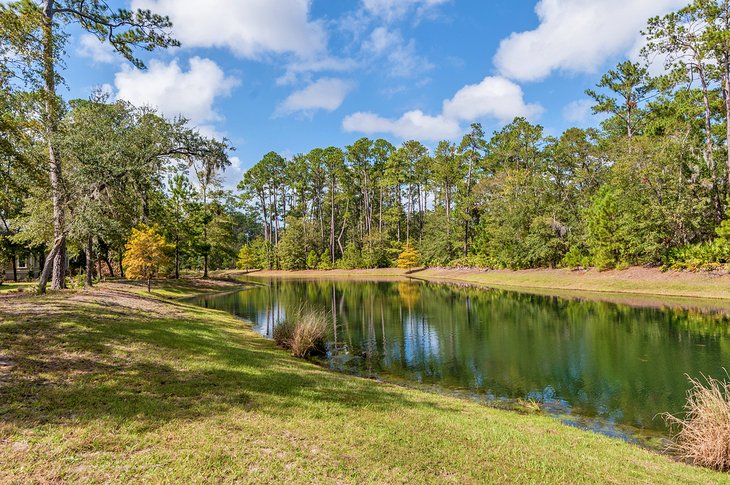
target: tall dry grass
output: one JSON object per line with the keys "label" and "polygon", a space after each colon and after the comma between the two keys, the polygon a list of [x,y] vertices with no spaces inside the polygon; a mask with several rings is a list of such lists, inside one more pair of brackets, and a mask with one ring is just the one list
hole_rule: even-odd
{"label": "tall dry grass", "polygon": [[326,339],[328,332],[328,321],[326,312],[309,308],[301,307],[284,321],[280,323],[274,328],[273,337],[278,345],[291,351],[294,356],[301,357],[308,357],[315,354],[325,352]]}
{"label": "tall dry grass", "polygon": [[688,392],[684,418],[677,417],[667,413],[663,417],[672,430],[672,443],[669,450],[681,458],[693,464],[723,471],[730,471],[730,382],[717,380],[711,377],[703,376],[704,382],[700,380],[689,377],[692,387]]}

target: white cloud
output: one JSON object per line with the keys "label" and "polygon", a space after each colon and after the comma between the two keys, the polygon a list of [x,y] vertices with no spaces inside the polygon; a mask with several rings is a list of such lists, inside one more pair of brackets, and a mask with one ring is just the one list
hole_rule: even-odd
{"label": "white cloud", "polygon": [[124,99],[136,105],[148,105],[159,108],[160,112],[168,116],[181,115],[189,119],[203,131],[215,133],[211,123],[218,121],[222,118],[214,109],[214,103],[218,97],[227,96],[238,83],[236,79],[226,76],[222,69],[212,60],[193,56],[189,61],[189,70],[183,71],[175,59],[169,63],[153,60],[149,63],[148,71],[140,71],[126,65],[115,76],[114,82],[117,92],[117,98]]}
{"label": "white cloud", "polygon": [[226,47],[238,56],[246,58],[257,58],[266,53],[292,53],[302,57],[312,57],[325,50],[326,44],[326,34],[321,22],[309,20],[310,0],[207,0],[203,2],[172,0],[132,0],[132,7],[147,9],[169,16],[173,24],[173,35],[182,42],[183,47]]}
{"label": "white cloud", "polygon": [[416,139],[434,141],[446,138],[450,139],[459,136],[461,129],[458,122],[441,116],[430,116],[417,109],[406,113],[396,120],[381,117],[372,113],[359,112],[348,116],[343,120],[343,128],[349,132],[357,132],[367,134],[388,133],[402,139]]}
{"label": "white cloud", "polygon": [[372,31],[370,36],[367,41],[363,43],[363,51],[377,58],[384,58],[388,60],[389,66],[388,72],[391,76],[400,77],[410,77],[431,69],[433,66],[428,60],[418,55],[416,51],[415,41],[412,39],[406,43],[399,31],[391,31],[384,27],[377,27]]}
{"label": "white cloud", "polygon": [[381,17],[389,21],[395,20],[401,18],[407,14],[411,9],[415,8],[420,14],[429,9],[448,2],[451,0],[362,0],[362,5],[367,12],[373,15]]}
{"label": "white cloud", "polygon": [[117,55],[109,43],[105,42],[102,43],[94,34],[83,34],[79,39],[79,44],[77,48],[77,54],[83,57],[87,57],[98,63],[113,63],[116,61],[121,60],[121,56]]}
{"label": "white cloud", "polygon": [[562,112],[564,120],[582,126],[589,122],[592,111],[593,101],[589,99],[583,99],[579,100],[576,100],[569,103],[564,107]]}
{"label": "white cloud", "polygon": [[285,99],[277,108],[275,115],[291,114],[297,112],[302,112],[309,114],[317,110],[333,111],[340,107],[347,95],[354,87],[352,83],[345,80],[334,78],[322,78],[313,83],[301,90],[294,92]]}
{"label": "white cloud", "polygon": [[594,72],[609,57],[627,53],[636,43],[642,29],[650,17],[663,14],[687,4],[685,0],[540,0],[535,9],[540,21],[539,26],[534,30],[512,34],[501,42],[494,59],[495,64],[502,76],[523,81],[533,81],[543,79],[554,71],[575,72]]}
{"label": "white cloud", "polygon": [[486,77],[478,84],[465,86],[456,93],[452,99],[443,102],[443,113],[446,117],[457,120],[470,121],[485,117],[492,117],[502,122],[509,122],[517,116],[533,118],[542,113],[543,109],[539,104],[525,104],[521,87],[505,78],[497,77]]}
{"label": "white cloud", "polygon": [[297,61],[288,64],[284,75],[280,76],[276,81],[278,85],[287,85],[296,83],[303,74],[305,78],[312,73],[325,71],[340,72],[347,72],[357,67],[357,63],[353,59],[345,58],[326,57],[321,59]]}
{"label": "white cloud", "polygon": [[443,101],[442,113],[435,116],[427,115],[419,110],[409,111],[397,119],[385,118],[372,113],[359,112],[346,117],[343,121],[343,128],[349,132],[359,132],[368,134],[381,133],[388,133],[403,139],[413,138],[431,140],[452,139],[457,137],[462,133],[461,122],[469,122],[488,117],[496,119],[501,122],[507,122],[518,116],[534,118],[544,110],[540,105],[524,103],[522,88],[507,79],[496,77],[486,77],[478,84],[464,86],[452,98]]}

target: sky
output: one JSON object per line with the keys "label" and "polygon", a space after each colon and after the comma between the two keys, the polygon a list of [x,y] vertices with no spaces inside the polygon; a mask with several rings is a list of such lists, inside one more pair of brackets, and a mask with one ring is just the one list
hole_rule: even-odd
{"label": "sky", "polygon": [[488,135],[520,115],[545,127],[546,134],[556,135],[570,126],[588,127],[597,123],[584,90],[594,87],[604,72],[626,58],[637,60],[642,44],[640,32],[649,18],[683,7],[685,0],[118,0],[117,6],[148,9],[171,17],[174,35],[182,47],[140,54],[148,69],[139,71],[94,37],[72,28],[69,40],[65,98],[87,98],[94,89],[107,89],[113,97],[155,107],[167,117],[183,115],[204,134],[228,138],[235,149],[225,176],[225,185],[233,189],[245,171],[272,150],[288,157],[317,147],[346,146],[361,137],[384,138],[395,144],[415,138],[432,147],[441,139],[458,141],[472,122],[481,122]]}

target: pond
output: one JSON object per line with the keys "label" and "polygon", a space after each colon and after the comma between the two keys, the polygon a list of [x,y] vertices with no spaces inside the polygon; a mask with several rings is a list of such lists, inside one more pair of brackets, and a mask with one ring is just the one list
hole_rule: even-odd
{"label": "pond", "polygon": [[485,288],[463,287],[412,280],[369,282],[314,280],[257,280],[264,285],[238,292],[197,298],[193,302],[205,307],[225,310],[252,322],[257,332],[270,337],[275,325],[303,305],[326,310],[331,324],[331,336],[324,364],[335,370],[363,376],[410,382],[499,404],[531,400],[539,403],[542,409],[568,423],[645,444],[654,443],[667,432],[659,413],[681,413],[688,384],[686,375],[725,377],[724,367],[730,366],[730,320],[726,317],[688,310],[638,307],[581,299],[569,299]]}

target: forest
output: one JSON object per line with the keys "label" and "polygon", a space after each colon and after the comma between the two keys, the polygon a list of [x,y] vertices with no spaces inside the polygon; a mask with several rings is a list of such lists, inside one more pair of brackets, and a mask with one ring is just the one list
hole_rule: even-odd
{"label": "forest", "polygon": [[393,266],[404,249],[416,254],[419,265],[493,268],[592,267],[604,269],[643,265],[676,269],[720,269],[730,262],[730,153],[727,148],[730,120],[730,7],[721,2],[699,0],[678,11],[648,21],[641,61],[622,61],[585,94],[592,99],[595,128],[572,128],[550,137],[542,126],[519,117],[489,136],[477,122],[458,140],[445,140],[432,147],[413,139],[397,144],[387,140],[362,138],[345,147],[321,147],[287,158],[270,151],[246,172],[235,191],[223,189],[222,178],[233,148],[228,140],[205,137],[184,118],[169,119],[149,107],[139,107],[97,91],[85,100],[64,100],[56,91],[62,80],[68,26],[73,24],[109,41],[118,53],[139,68],[145,68],[134,52],[176,46],[169,19],[147,11],[112,11],[102,2],[44,2],[44,8],[26,0],[0,6],[0,257],[14,266],[18,255],[35,254],[42,263],[37,275],[42,290],[50,279],[53,289],[67,286],[65,274],[78,275],[90,286],[95,274],[123,275],[132,229],[152,231],[164,240],[166,259],[155,272],[174,277],[187,270],[204,272],[234,267],[288,269],[372,268]]}

